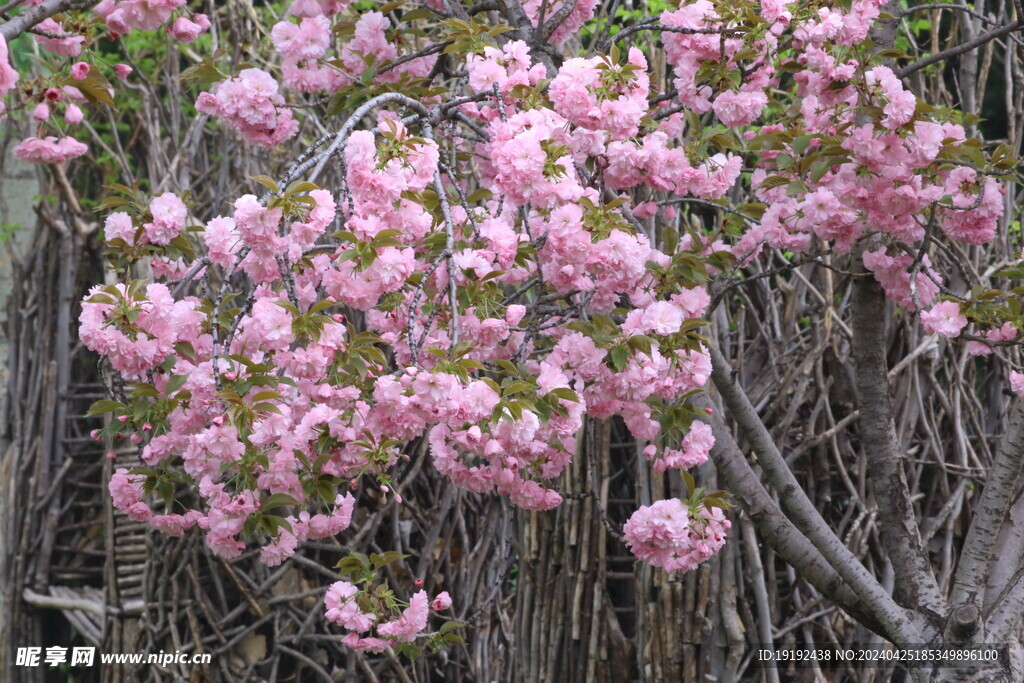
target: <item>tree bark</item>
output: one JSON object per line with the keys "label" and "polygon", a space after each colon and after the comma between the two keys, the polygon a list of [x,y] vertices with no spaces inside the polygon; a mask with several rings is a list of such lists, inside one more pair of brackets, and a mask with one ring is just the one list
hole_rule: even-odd
{"label": "tree bark", "polygon": [[852,300],[852,347],[856,378],[856,392],[860,416],[857,422],[862,451],[871,473],[870,480],[879,514],[882,541],[891,559],[896,577],[896,599],[904,606],[927,610],[937,618],[945,611],[945,601],[940,592],[921,540],[919,527],[910,498],[910,494],[902,464],[902,453],[897,441],[889,385],[886,355],[885,316],[886,299],[882,287],[873,277],[859,277],[854,280]]}

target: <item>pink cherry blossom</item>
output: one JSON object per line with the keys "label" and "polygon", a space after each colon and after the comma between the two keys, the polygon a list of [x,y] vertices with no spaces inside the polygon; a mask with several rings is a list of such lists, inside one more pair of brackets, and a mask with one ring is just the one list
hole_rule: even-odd
{"label": "pink cherry blossom", "polygon": [[167,245],[184,230],[187,213],[187,208],[180,198],[172,193],[164,193],[154,198],[150,203],[149,210],[153,217],[152,222],[144,225],[144,236],[149,243],[156,245]]}
{"label": "pink cherry blossom", "polygon": [[19,73],[10,65],[8,45],[4,37],[0,35],[0,95],[7,93],[16,85],[19,79]]}
{"label": "pink cherry blossom", "polygon": [[49,136],[42,139],[35,137],[26,138],[14,148],[13,152],[16,157],[22,160],[35,163],[58,164],[83,155],[88,152],[88,147],[71,136],[66,136],[59,139]]}
{"label": "pink cherry blossom", "polygon": [[381,624],[377,628],[377,633],[382,636],[391,637],[400,642],[412,642],[418,633],[426,627],[429,613],[427,592],[420,590],[411,597],[409,606],[397,620]]}
{"label": "pink cherry blossom", "polygon": [[238,76],[221,82],[214,93],[201,93],[195,105],[200,112],[221,117],[229,126],[240,131],[248,142],[270,148],[293,136],[298,130],[298,122],[293,119],[290,110],[280,106],[285,101],[278,91],[278,84],[269,73],[258,69],[243,69]]}
{"label": "pink cherry blossom", "polygon": [[1019,397],[1024,398],[1024,374],[1015,371],[1011,371],[1010,376],[1010,386],[1012,391]]}
{"label": "pink cherry blossom", "polygon": [[967,318],[961,314],[959,304],[952,301],[946,301],[935,304],[930,310],[921,312],[921,321],[926,331],[931,334],[937,334],[947,337],[957,337],[968,323]]}
{"label": "pink cherry blossom", "polygon": [[656,501],[650,506],[641,506],[630,518],[624,527],[627,545],[637,557],[670,572],[691,570],[714,555],[724,545],[726,531],[732,526],[719,509],[713,508],[709,511],[701,506],[692,518],[684,503],[678,499]]}
{"label": "pink cherry blossom", "polygon": [[447,591],[443,591],[437,595],[431,605],[432,609],[439,612],[446,610],[451,606],[452,600]]}

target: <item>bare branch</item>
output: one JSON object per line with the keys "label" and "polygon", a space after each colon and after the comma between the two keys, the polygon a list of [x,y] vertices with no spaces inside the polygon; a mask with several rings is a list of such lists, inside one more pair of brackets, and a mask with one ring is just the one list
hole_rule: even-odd
{"label": "bare branch", "polygon": [[896,76],[901,79],[919,70],[936,63],[971,51],[1001,36],[1011,33],[1024,27],[1024,23],[1018,20],[983,34],[972,40],[957,46],[931,55],[902,68],[896,72]]}
{"label": "bare branch", "polygon": [[20,13],[7,22],[0,26],[0,35],[8,42],[51,16],[72,9],[84,9],[98,4],[98,0],[43,0],[45,1]]}

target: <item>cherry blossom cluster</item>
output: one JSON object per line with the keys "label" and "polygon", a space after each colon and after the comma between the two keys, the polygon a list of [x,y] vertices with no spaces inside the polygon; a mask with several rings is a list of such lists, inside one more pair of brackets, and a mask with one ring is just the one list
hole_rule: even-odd
{"label": "cherry blossom cluster", "polygon": [[638,48],[630,48],[627,65],[622,67],[605,58],[582,59],[578,58],[567,60],[550,85],[548,92],[556,112],[571,122],[587,130],[608,132],[612,141],[620,141],[637,135],[641,118],[647,113],[648,105],[649,82],[646,59]]}
{"label": "cherry blossom cluster", "polygon": [[[347,581],[338,581],[331,586],[325,597],[327,619],[348,630],[342,642],[348,646],[360,651],[380,653],[397,644],[413,642],[427,626],[431,608],[436,612],[443,612],[451,606],[452,601],[447,591],[439,593],[433,601],[429,601],[426,591],[420,590],[411,596],[407,606],[391,620],[379,624],[377,611],[365,611],[359,603],[360,597],[367,596],[368,591]],[[392,608],[388,612],[395,613],[398,609]]]}
{"label": "cherry blossom cluster", "polygon": [[293,119],[290,109],[281,106],[285,98],[278,92],[279,84],[268,72],[253,68],[242,70],[238,76],[221,82],[214,93],[202,92],[196,102],[196,109],[202,113],[219,116],[226,124],[239,131],[248,142],[271,148],[294,136],[298,130],[298,122]]}
{"label": "cherry blossom cluster", "polygon": [[379,12],[371,11],[360,15],[352,27],[351,36],[335,54],[331,53],[334,43],[329,17],[342,9],[343,3],[322,3],[327,6],[321,11],[317,11],[315,3],[294,2],[289,12],[299,18],[298,24],[287,20],[277,23],[272,30],[273,44],[282,61],[282,79],[287,86],[301,92],[336,92],[361,80],[368,71],[374,74],[374,80],[379,83],[396,83],[403,79],[425,78],[436,62],[436,54],[399,61],[399,49],[390,35],[393,28],[391,20]]}
{"label": "cherry blossom cluster", "polygon": [[624,526],[625,539],[630,551],[639,558],[669,572],[692,570],[718,552],[724,544],[731,522],[723,516],[721,509],[689,506],[679,499],[668,499],[655,502],[650,506],[641,506],[630,518]]}
{"label": "cherry blossom cluster", "polygon": [[[275,189],[269,203],[246,194],[235,201],[232,214],[208,220],[203,232],[204,260],[173,269],[197,278],[243,272],[253,285],[245,301],[230,309],[189,297],[175,301],[163,283],[128,292],[113,286],[96,288],[82,305],[82,339],[136,386],[108,407],[116,417],[101,436],[139,442],[144,469],[119,473],[111,487],[116,506],[170,534],[197,525],[216,554],[235,558],[251,538],[260,541],[264,563],[279,564],[304,540],[342,531],[351,521],[354,497],[335,494],[337,487],[373,485],[400,502],[391,473],[404,456],[402,444],[425,437],[436,469],[467,490],[502,494],[522,508],[546,511],[563,501],[553,483],[574,456],[584,417],[622,416],[658,469],[696,466],[707,459],[713,439],[703,423],[693,423],[677,401],[707,383],[711,363],[694,331],[711,298],[696,280],[670,286],[649,264],[668,272],[678,256],[652,248],[648,234],[630,222],[621,201],[605,201],[580,171],[592,158],[605,165],[610,144],[622,135],[567,120],[551,108],[501,112],[512,103],[491,101],[489,107],[462,109],[488,132],[478,178],[482,198],[451,203],[444,186],[459,180],[443,162],[428,119],[413,129],[381,110],[376,131],[351,131],[338,150],[344,161],[346,202],[309,183]],[[172,194],[132,199],[146,210],[114,212],[104,223],[109,246],[129,259],[174,243],[187,222],[187,206]],[[352,585],[337,584],[328,602],[329,617],[349,628],[352,647],[380,650],[381,640],[405,642],[426,625],[419,593],[399,618],[386,620],[387,604],[368,612],[353,599]],[[737,156],[681,168],[677,187],[720,198],[736,178]],[[616,98],[646,93],[643,56],[634,50]],[[200,499],[193,509],[180,499],[159,500],[169,481],[194,481]],[[492,56],[524,74],[536,73],[533,63],[517,63],[525,48],[518,45]],[[357,332],[334,307],[365,312],[366,332]],[[615,322],[621,301],[631,301],[632,311]],[[331,224],[344,227],[323,241]]]}
{"label": "cherry blossom cluster", "polygon": [[[89,147],[68,133],[67,127],[81,124],[85,118],[83,107],[100,104],[113,104],[113,87],[103,72],[108,71],[123,81],[133,69],[125,64],[106,65],[95,59],[90,49],[101,33],[113,38],[137,30],[155,30],[164,25],[171,38],[183,43],[193,42],[210,28],[211,22],[205,14],[189,12],[186,0],[103,0],[89,10],[98,16],[98,22],[65,14],[44,18],[34,26],[32,38],[51,60],[51,75],[36,77],[23,84],[23,97],[19,106],[31,110],[31,119],[36,126],[35,134],[27,137],[13,148],[14,155],[25,161],[42,164],[60,164],[86,154]],[[4,37],[0,35],[0,119],[9,107],[2,98],[13,89],[20,76],[11,65],[8,45]],[[63,109],[63,127],[51,117],[58,107]],[[41,0],[24,3],[29,7],[39,5]]]}

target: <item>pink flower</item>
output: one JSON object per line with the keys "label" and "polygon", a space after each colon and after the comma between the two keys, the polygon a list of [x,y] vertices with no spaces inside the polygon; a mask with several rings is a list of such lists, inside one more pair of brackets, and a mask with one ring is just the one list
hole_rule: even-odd
{"label": "pink flower", "polygon": [[293,338],[292,331],[292,315],[274,300],[266,298],[261,298],[253,306],[250,320],[245,329],[265,348],[269,350],[282,350],[287,349]]}
{"label": "pink flower", "polygon": [[19,79],[19,74],[10,64],[8,47],[4,37],[0,35],[0,96],[14,88]]}
{"label": "pink flower", "polygon": [[14,148],[13,152],[16,157],[25,161],[36,163],[56,164],[64,162],[82,155],[88,151],[88,147],[71,136],[67,136],[60,139],[50,136],[43,139],[32,137],[25,139]]}
{"label": "pink flower", "polygon": [[[61,56],[76,56],[81,53],[82,47],[85,41],[85,37],[80,35],[70,35],[60,38],[52,38],[36,34],[32,37],[46,50]],[[47,18],[37,24],[35,28],[46,33],[62,35],[66,34],[64,27],[52,18]]]}
{"label": "pink flower", "polygon": [[[707,461],[709,453],[715,442],[711,427],[703,422],[695,421],[689,431],[683,439],[680,450],[665,449],[661,458],[654,460],[653,469],[658,472],[665,472],[668,468],[689,469],[702,464]],[[649,459],[654,454],[648,454]]]}
{"label": "pink flower", "polygon": [[153,515],[152,511],[146,503],[139,501],[125,508],[124,511],[131,520],[139,522],[145,522],[150,520]]}
{"label": "pink flower", "polygon": [[296,537],[286,529],[281,529],[278,539],[264,546],[261,550],[260,559],[263,564],[269,567],[278,566],[285,560],[294,554],[298,542]]}
{"label": "pink flower", "polygon": [[167,245],[184,230],[187,213],[187,209],[183,201],[173,193],[164,193],[151,200],[149,208],[154,220],[144,226],[146,239],[149,243],[160,246]]}
{"label": "pink flower", "polygon": [[282,56],[287,64],[297,64],[302,61],[309,60],[316,61],[324,55],[330,43],[331,33],[330,29],[331,24],[327,17],[321,15],[313,17],[304,18],[297,24],[286,21],[280,22],[272,28],[272,40],[275,48]]}
{"label": "pink flower", "polygon": [[768,102],[766,94],[762,89],[746,91],[724,91],[716,99],[713,104],[713,109],[717,117],[728,127],[739,127],[748,125],[758,118]]}
{"label": "pink flower", "polygon": [[329,621],[336,623],[345,628],[355,632],[349,635],[359,637],[355,634],[368,631],[376,619],[376,614],[362,612],[355,599],[359,591],[356,586],[346,581],[340,581],[332,584],[325,595],[326,617]]}
{"label": "pink flower", "polygon": [[[607,132],[611,140],[623,140],[636,134],[641,119],[648,109],[646,100],[649,89],[646,60],[641,50],[630,48],[628,62],[635,70],[625,71],[618,65],[609,65],[601,58],[586,59],[574,58],[565,62],[548,89],[556,113],[589,130]],[[629,85],[618,85],[610,94],[605,84],[607,73],[604,69],[623,74]]]}
{"label": "pink flower", "polygon": [[107,240],[121,239],[130,246],[135,245],[135,236],[136,228],[133,224],[129,215],[124,212],[116,212],[106,217],[104,224],[104,235]]}
{"label": "pink flower", "polygon": [[278,91],[278,84],[270,74],[258,69],[243,69],[237,77],[221,82],[214,93],[201,93],[196,103],[196,109],[202,113],[220,116],[227,125],[240,131],[248,142],[267,148],[274,147],[297,133],[299,123],[292,118],[291,110],[280,106],[285,101]]}
{"label": "pink flower", "polygon": [[113,68],[116,76],[121,80],[125,80],[129,74],[133,71],[133,68],[125,64],[117,64],[113,66]]}
{"label": "pink flower", "polygon": [[372,637],[362,638],[355,633],[349,633],[342,639],[342,643],[347,646],[358,651],[376,653],[381,653],[388,649],[391,645],[390,641]]}
{"label": "pink flower", "polygon": [[[557,45],[578,32],[582,25],[592,18],[597,4],[597,0],[579,0],[550,37],[551,43]],[[540,8],[545,4],[540,0],[528,0],[522,5],[531,21],[536,26],[540,18]],[[564,3],[563,0],[557,0],[548,4],[546,16],[548,19],[561,10]]]}
{"label": "pink flower", "polygon": [[1024,374],[1013,371],[1010,372],[1010,382],[1011,390],[1019,397],[1024,398]]}
{"label": "pink flower", "polygon": [[885,117],[882,121],[882,125],[890,130],[894,130],[910,122],[913,117],[916,106],[916,98],[913,92],[904,90],[902,83],[888,67],[881,66],[871,69],[867,74],[867,81],[869,85],[877,83],[888,101],[883,110]]}
{"label": "pink flower", "polygon": [[88,63],[79,61],[73,64],[70,71],[72,78],[76,80],[82,80],[89,74],[90,66]]}
{"label": "pink flower", "polygon": [[680,330],[684,317],[682,309],[675,304],[665,301],[652,303],[644,311],[642,317],[642,329],[660,335],[668,335],[676,333]]}
{"label": "pink flower", "polygon": [[35,121],[42,122],[49,120],[50,114],[50,107],[45,103],[39,103],[33,110],[32,116]]}
{"label": "pink flower", "polygon": [[440,612],[446,610],[451,606],[452,602],[448,592],[444,591],[437,595],[432,603],[432,608],[436,611]]}
{"label": "pink flower", "polygon": [[929,333],[952,338],[958,336],[968,322],[967,318],[960,313],[960,306],[954,301],[944,301],[921,313],[921,320],[925,330]]}
{"label": "pink flower", "polygon": [[[115,12],[123,12],[123,21],[128,27],[146,30],[153,30],[167,22],[175,9],[185,4],[186,0],[130,0],[119,3],[119,7]],[[107,20],[110,25],[109,14]]]}
{"label": "pink flower", "polygon": [[[882,285],[887,297],[895,301],[908,310],[914,310],[919,306],[928,306],[933,302],[939,290],[940,277],[931,267],[929,257],[925,254],[922,260],[922,268],[912,276],[908,271],[914,259],[912,255],[904,254],[894,257],[888,256],[884,247],[874,251],[865,251],[862,256],[865,267],[873,273],[877,281]],[[917,295],[916,302],[912,294],[911,283],[916,287]]]}
{"label": "pink flower", "polygon": [[173,514],[153,516],[149,521],[150,524],[155,530],[160,531],[172,537],[179,537],[183,536],[185,530],[195,525],[203,516],[199,511],[191,510],[182,515]]}
{"label": "pink flower", "polygon": [[708,510],[702,506],[696,508],[694,518],[680,499],[669,499],[655,502],[650,506],[641,506],[630,518],[624,526],[627,547],[640,559],[669,572],[692,570],[718,552],[724,544],[726,531],[732,526],[717,507]]}
{"label": "pink flower", "polygon": [[65,108],[64,117],[65,121],[69,124],[78,124],[84,119],[84,115],[81,109],[76,105],[72,103],[68,103]]}
{"label": "pink flower", "polygon": [[112,498],[114,506],[122,510],[126,510],[141,501],[143,493],[143,484],[145,477],[141,475],[131,475],[126,468],[119,468],[114,474],[108,484],[108,490]]}
{"label": "pink flower", "polygon": [[426,627],[429,614],[427,593],[422,590],[411,596],[409,607],[404,610],[401,616],[396,620],[379,625],[376,632],[380,635],[393,638],[400,642],[412,642],[418,633]]}
{"label": "pink flower", "polygon": [[514,304],[507,307],[505,317],[507,324],[511,327],[517,326],[523,319],[526,313],[526,307],[522,305]]}
{"label": "pink flower", "polygon": [[218,216],[207,223],[204,234],[204,238],[208,249],[208,256],[213,263],[223,268],[230,267],[240,246],[240,238],[239,233],[235,228],[234,218]]}
{"label": "pink flower", "polygon": [[210,23],[205,14],[199,14],[194,17],[194,21],[188,19],[184,17],[180,17],[174,21],[172,25],[168,27],[167,32],[177,40],[186,43],[190,43],[194,41],[210,27]]}

